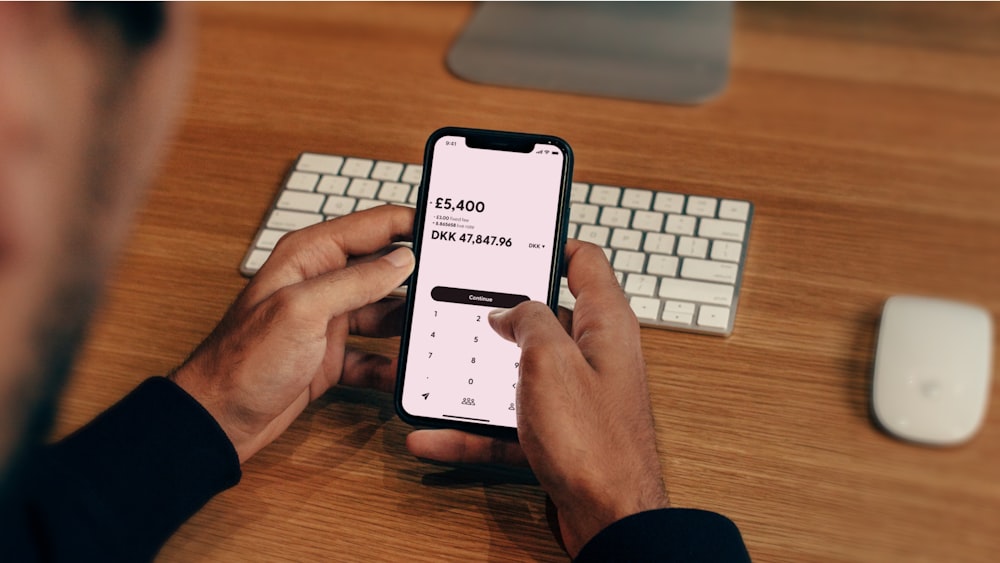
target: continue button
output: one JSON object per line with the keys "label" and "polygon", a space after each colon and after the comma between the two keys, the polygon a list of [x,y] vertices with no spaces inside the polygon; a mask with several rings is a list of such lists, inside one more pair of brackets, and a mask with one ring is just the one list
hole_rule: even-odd
{"label": "continue button", "polygon": [[522,302],[530,300],[527,296],[521,295],[456,288],[436,286],[431,291],[431,297],[436,301],[483,306],[493,308],[511,308]]}

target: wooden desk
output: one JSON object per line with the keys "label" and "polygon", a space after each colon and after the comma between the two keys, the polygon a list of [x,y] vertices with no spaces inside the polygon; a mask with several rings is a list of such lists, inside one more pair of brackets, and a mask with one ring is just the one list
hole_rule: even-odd
{"label": "wooden desk", "polygon": [[[466,4],[202,5],[199,56],[188,111],[98,317],[61,410],[58,436],[83,424],[147,377],[173,368],[208,333],[245,282],[236,268],[285,171],[303,149],[418,162],[426,135],[445,124],[555,133],[567,139],[576,150],[576,178],[753,200],[757,210],[735,334],[729,339],[647,330],[643,334],[665,476],[675,505],[715,509],[735,519],[757,561],[993,561],[1000,550],[1000,384],[992,386],[992,407],[981,432],[968,446],[938,450],[903,444],[873,428],[868,392],[876,323],[883,300],[894,293],[916,293],[970,300],[1000,313],[1000,179],[1000,11],[996,6],[818,5],[739,5],[730,85],[722,99],[697,107],[679,107],[475,85],[456,80],[442,64],[446,51],[473,9]],[[179,531],[160,553],[162,561],[329,560],[565,560],[546,523],[543,493],[536,487],[420,463],[402,445],[409,428],[394,416],[390,396],[338,389],[310,407],[283,437],[245,465],[243,483],[215,499]],[[356,343],[389,354],[397,341]]]}

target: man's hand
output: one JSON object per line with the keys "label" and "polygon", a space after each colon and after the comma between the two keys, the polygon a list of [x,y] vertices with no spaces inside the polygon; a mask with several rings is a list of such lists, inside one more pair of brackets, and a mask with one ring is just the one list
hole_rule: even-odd
{"label": "man's hand", "polygon": [[559,525],[567,551],[574,557],[590,538],[615,521],[637,512],[669,506],[656,447],[638,324],[603,252],[596,246],[571,240],[567,242],[569,288],[577,299],[569,335],[547,306],[532,301],[490,315],[490,323],[501,336],[518,344],[521,354],[517,401],[518,444],[452,430],[422,430],[411,433],[406,443],[413,455],[441,461],[473,463],[518,463],[526,460],[558,510]]}
{"label": "man's hand", "polygon": [[[385,206],[354,214],[286,235],[210,336],[195,350],[190,359],[170,377],[211,412],[234,444],[241,463],[279,436],[310,402],[338,383],[392,391],[395,379],[396,362],[387,358],[345,349],[347,335],[391,336],[400,334],[401,302],[379,302],[410,275],[414,265],[413,252],[403,247],[376,259],[369,256],[395,241],[410,239],[414,212],[407,207]],[[350,264],[350,257],[366,257]]]}

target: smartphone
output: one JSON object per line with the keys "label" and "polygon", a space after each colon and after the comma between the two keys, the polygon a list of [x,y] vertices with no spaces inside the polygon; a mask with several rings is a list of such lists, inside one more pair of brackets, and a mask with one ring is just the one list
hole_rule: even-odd
{"label": "smartphone", "polygon": [[492,309],[513,307],[526,300],[542,301],[556,310],[568,220],[568,204],[573,161],[571,147],[562,139],[553,136],[445,127],[433,133],[426,143],[422,181],[418,196],[413,239],[416,264],[409,283],[398,367],[396,410],[403,420],[415,426],[448,427],[492,435],[516,437],[516,392],[520,355],[519,347],[496,334],[486,320]]}

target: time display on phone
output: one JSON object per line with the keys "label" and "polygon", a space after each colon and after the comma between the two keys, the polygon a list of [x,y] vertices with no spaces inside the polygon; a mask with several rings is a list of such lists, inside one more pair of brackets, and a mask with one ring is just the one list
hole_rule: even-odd
{"label": "time display on phone", "polygon": [[419,262],[410,286],[412,305],[409,330],[401,355],[401,392],[398,400],[406,414],[416,417],[515,428],[516,424],[516,392],[520,355],[518,346],[499,337],[486,321],[491,309],[509,308],[529,299],[546,302],[557,285],[565,167],[563,151],[549,144],[536,144],[528,150],[514,151],[470,147],[462,136],[442,136],[435,143],[426,178],[425,208],[417,210],[423,225],[415,244]]}

